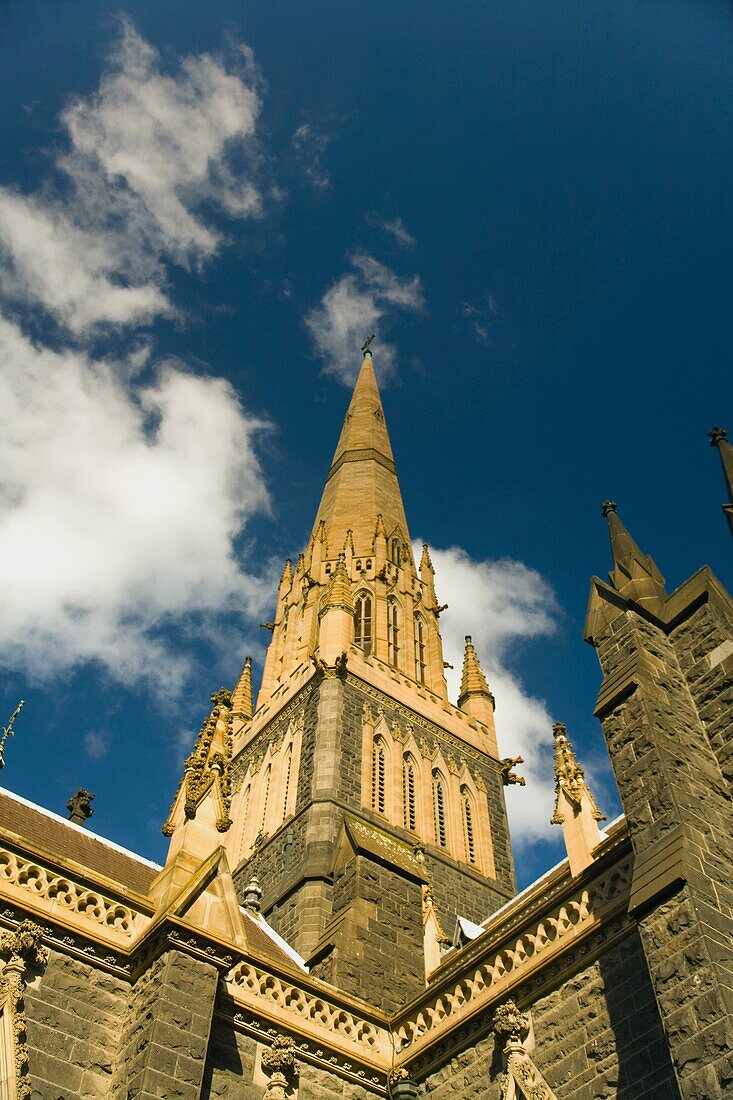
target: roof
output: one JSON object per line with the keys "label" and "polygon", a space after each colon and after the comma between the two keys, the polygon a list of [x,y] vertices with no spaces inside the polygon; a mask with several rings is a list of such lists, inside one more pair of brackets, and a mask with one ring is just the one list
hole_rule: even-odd
{"label": "roof", "polygon": [[7,790],[0,788],[0,837],[24,848],[38,849],[57,862],[71,861],[142,895],[147,895],[152,882],[161,867],[146,859]]}

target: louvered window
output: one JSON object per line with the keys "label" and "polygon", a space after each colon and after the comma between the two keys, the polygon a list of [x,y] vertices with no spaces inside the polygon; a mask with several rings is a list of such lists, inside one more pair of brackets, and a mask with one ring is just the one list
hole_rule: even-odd
{"label": "louvered window", "polygon": [[462,791],[463,813],[464,829],[466,852],[468,861],[472,864],[476,864],[476,844],[474,820],[473,806],[471,797],[468,789],[464,787]]}
{"label": "louvered window", "polygon": [[425,624],[421,615],[416,614],[414,618],[414,638],[415,658],[416,678],[418,682],[424,684],[426,675],[426,656],[425,633]]}
{"label": "louvered window", "polygon": [[366,654],[370,654],[372,649],[372,598],[368,593],[362,592],[357,595],[355,603],[355,644],[363,649]]}
{"label": "louvered window", "polygon": [[404,822],[405,827],[412,831],[416,831],[417,819],[416,766],[410,756],[404,758],[403,769],[403,800]]}
{"label": "louvered window", "polygon": [[380,740],[374,743],[372,759],[372,809],[381,814],[385,813],[386,799],[386,755],[384,745]]}
{"label": "louvered window", "polygon": [[445,795],[445,786],[444,781],[440,773],[436,771],[433,775],[434,822],[436,842],[443,848],[447,847],[447,839]]}
{"label": "louvered window", "polygon": [[395,666],[399,665],[400,643],[400,611],[399,606],[396,600],[391,598],[388,600],[387,615],[387,625],[388,659],[389,663]]}

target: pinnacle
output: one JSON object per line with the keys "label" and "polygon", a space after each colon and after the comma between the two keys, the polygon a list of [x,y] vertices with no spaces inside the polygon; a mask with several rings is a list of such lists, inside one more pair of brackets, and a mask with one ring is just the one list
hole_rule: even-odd
{"label": "pinnacle", "polygon": [[246,720],[252,719],[253,713],[252,677],[251,672],[252,658],[247,656],[243,669],[231,698],[233,713]]}
{"label": "pinnacle", "polygon": [[664,578],[650,555],[644,554],[627,529],[618,515],[616,502],[606,500],[602,506],[602,513],[608,522],[613,562],[611,581],[618,591],[641,603],[648,604],[666,600]]}
{"label": "pinnacle", "polygon": [[467,698],[472,695],[483,695],[491,698],[491,693],[470,635],[465,637],[465,648],[460,693],[457,706],[461,707]]}

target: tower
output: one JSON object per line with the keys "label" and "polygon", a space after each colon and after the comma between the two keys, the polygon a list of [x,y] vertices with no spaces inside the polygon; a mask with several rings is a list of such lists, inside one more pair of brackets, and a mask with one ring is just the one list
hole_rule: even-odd
{"label": "tower", "polygon": [[515,890],[491,693],[469,638],[459,706],[448,700],[432,562],[426,546],[416,565],[371,354],[366,350],[306,548],[282,573],[256,710],[250,718],[245,707],[233,718],[232,826],[225,839],[239,894],[254,874],[263,887],[262,912],[308,961],[312,972],[389,1010],[417,993],[440,958],[441,944],[453,931],[458,912],[478,921],[501,906]]}

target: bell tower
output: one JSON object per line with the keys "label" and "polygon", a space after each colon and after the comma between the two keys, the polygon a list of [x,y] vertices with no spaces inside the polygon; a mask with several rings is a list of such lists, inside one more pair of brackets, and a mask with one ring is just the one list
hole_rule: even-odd
{"label": "bell tower", "polygon": [[256,709],[241,706],[233,715],[233,791],[228,853],[240,894],[254,875],[261,882],[266,918],[297,948],[317,975],[388,1010],[418,992],[453,932],[458,913],[478,922],[513,896],[515,886],[494,720],[494,700],[469,637],[458,706],[448,700],[434,573],[427,545],[416,565],[371,353],[366,350],[307,545],[293,567],[289,560],[283,570]]}

